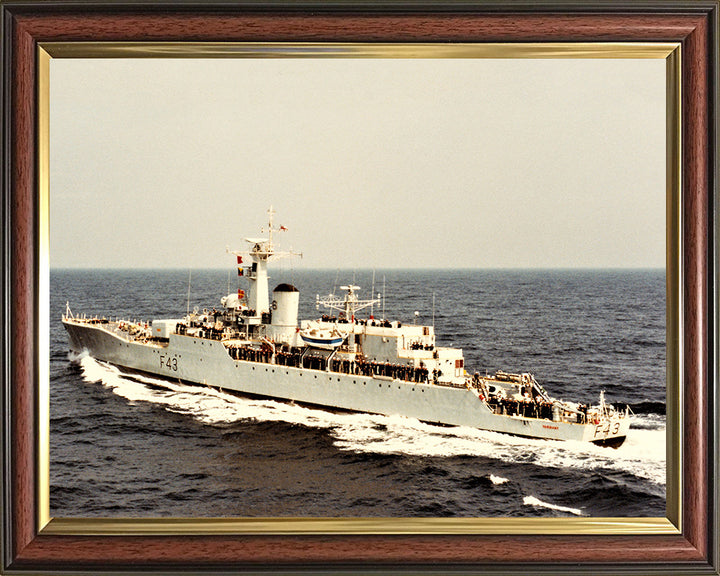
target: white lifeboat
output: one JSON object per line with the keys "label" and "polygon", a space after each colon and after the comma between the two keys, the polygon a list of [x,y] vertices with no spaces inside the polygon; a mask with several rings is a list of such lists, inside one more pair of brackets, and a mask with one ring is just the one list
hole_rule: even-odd
{"label": "white lifeboat", "polygon": [[307,329],[299,332],[303,341],[309,346],[317,348],[332,350],[340,346],[345,339],[345,336],[336,329]]}

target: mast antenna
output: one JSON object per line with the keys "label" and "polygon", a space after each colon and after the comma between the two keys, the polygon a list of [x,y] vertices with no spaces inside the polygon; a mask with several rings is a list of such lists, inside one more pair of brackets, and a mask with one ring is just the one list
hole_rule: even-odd
{"label": "mast antenna", "polygon": [[383,275],[383,288],[382,307],[382,314],[384,320],[385,318],[385,301],[386,297],[385,288],[385,275]]}
{"label": "mast antenna", "polygon": [[189,273],[188,287],[187,302],[187,315],[189,315],[190,294],[191,282],[191,270],[190,268]]}
{"label": "mast antenna", "polygon": [[433,331],[435,327],[435,291],[433,291],[432,296],[432,321]]}

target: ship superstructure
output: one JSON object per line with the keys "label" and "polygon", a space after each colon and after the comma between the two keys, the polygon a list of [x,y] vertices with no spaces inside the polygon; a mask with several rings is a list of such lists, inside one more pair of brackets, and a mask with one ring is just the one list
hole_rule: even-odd
{"label": "ship superstructure", "polygon": [[249,395],[281,399],[344,410],[411,417],[425,422],[471,427],[535,438],[586,441],[618,447],[625,439],[630,425],[629,410],[618,410],[606,403],[601,392],[599,405],[588,406],[551,397],[530,373],[513,374],[499,371],[492,375],[468,374],[461,349],[437,346],[434,327],[357,314],[379,303],[379,298],[359,299],[360,286],[350,284],[341,287],[343,295],[316,296],[316,306],[330,312],[312,320],[298,320],[299,292],[294,286],[282,282],[269,294],[267,265],[270,260],[302,255],[293,251],[276,251],[272,235],[286,227],[273,228],[273,208],[269,209],[268,238],[247,238],[249,250],[231,252],[236,256],[239,275],[247,279],[249,288],[222,297],[220,310],[195,310],[175,319],[157,319],[148,323],[73,315],[68,306],[62,318],[73,351],[87,350],[92,356],[130,370],[136,370]]}

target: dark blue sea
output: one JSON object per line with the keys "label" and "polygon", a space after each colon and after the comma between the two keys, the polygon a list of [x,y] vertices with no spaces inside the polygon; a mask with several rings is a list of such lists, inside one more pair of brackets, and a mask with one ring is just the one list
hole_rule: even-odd
{"label": "dark blue sea", "polygon": [[[376,270],[373,290],[386,296],[374,314],[404,322],[435,323],[438,344],[463,348],[468,372],[529,371],[555,397],[596,404],[602,389],[610,403],[629,405],[635,414],[628,439],[618,450],[577,443],[525,439],[472,429],[435,426],[404,418],[333,412],[267,400],[250,399],[146,376],[127,377],[113,367],[85,355],[71,355],[60,317],[68,301],[74,313],[143,320],[183,316],[187,307],[190,275],[190,307],[220,307],[219,298],[237,289],[237,279],[217,270],[52,270],[50,285],[50,512],[57,517],[412,517],[665,516],[665,273],[661,270]],[[315,294],[325,295],[350,282],[362,286],[360,297],[371,296],[373,271],[317,271],[285,269],[271,273],[270,288],[281,282],[293,283],[301,292],[300,318],[316,318]]]}

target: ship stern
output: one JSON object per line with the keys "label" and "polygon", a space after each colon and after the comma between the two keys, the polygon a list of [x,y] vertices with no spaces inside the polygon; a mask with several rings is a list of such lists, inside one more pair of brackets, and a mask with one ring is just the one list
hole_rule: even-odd
{"label": "ship stern", "polygon": [[586,424],[585,429],[585,439],[594,444],[605,447],[619,448],[623,444],[626,439],[630,425],[629,411],[627,409],[623,412],[618,412],[614,414]]}

